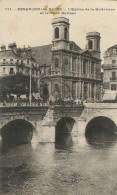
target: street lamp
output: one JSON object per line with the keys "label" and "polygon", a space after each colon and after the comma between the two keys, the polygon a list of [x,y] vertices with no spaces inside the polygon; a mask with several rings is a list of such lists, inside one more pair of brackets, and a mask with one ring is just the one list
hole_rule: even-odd
{"label": "street lamp", "polygon": [[32,91],[31,86],[32,82],[31,78],[32,74],[32,70],[31,69],[32,69],[31,56],[32,56],[31,53],[31,49],[29,46],[27,50],[28,63],[30,67],[30,75],[29,73],[30,78],[30,82],[29,93],[29,104],[31,107],[32,97]]}
{"label": "street lamp", "polygon": [[32,82],[31,77],[32,74],[31,67],[32,69],[31,62],[30,60],[30,90],[29,95],[30,105],[31,107],[32,98],[31,85]]}

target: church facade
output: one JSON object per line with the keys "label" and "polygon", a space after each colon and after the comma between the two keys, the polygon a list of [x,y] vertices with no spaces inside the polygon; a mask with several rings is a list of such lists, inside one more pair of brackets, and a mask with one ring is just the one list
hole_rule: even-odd
{"label": "church facade", "polygon": [[52,93],[55,97],[55,99],[60,99],[58,98],[67,99],[65,98],[86,100],[89,102],[100,101],[101,97],[101,89],[102,85],[101,74],[101,70],[100,47],[100,33],[94,32],[87,33],[86,38],[87,44],[86,49],[82,49],[73,41],[69,41],[69,28],[70,26],[69,19],[63,17],[53,18],[52,23],[53,33],[52,44],[43,46],[36,47],[32,47],[32,55],[39,65],[40,72],[39,85],[41,97],[46,100],[50,98],[49,97]]}

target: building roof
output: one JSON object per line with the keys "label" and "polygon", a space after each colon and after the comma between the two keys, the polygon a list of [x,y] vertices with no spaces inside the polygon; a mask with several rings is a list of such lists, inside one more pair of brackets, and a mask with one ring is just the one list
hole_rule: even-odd
{"label": "building roof", "polygon": [[51,52],[52,44],[47,45],[34,47],[31,47],[32,53],[32,57],[37,61],[35,62],[39,63],[39,65],[44,65],[42,64],[50,65],[51,63]]}
{"label": "building roof", "polygon": [[[39,46],[35,47],[31,47],[32,52],[32,56],[36,61],[39,65],[40,66],[44,65],[49,66],[51,65],[51,54],[52,44],[47,45]],[[73,44],[73,49],[69,51],[73,52],[71,51],[76,51],[81,54],[87,55],[94,58],[99,59],[92,55],[89,50],[85,49],[86,50],[82,50],[74,41],[70,41],[70,44]]]}
{"label": "building roof", "polygon": [[90,55],[88,56],[94,57],[88,49],[83,49],[85,50],[81,50],[80,53],[83,54]]}
{"label": "building roof", "polygon": [[4,51],[0,51],[0,57],[1,59],[8,58],[12,58],[10,59],[14,58],[18,58],[17,57],[13,50],[6,50]]}
{"label": "building roof", "polygon": [[112,46],[107,49],[107,50],[113,48],[117,48],[117,44],[116,44]]}
{"label": "building roof", "polygon": [[94,56],[93,53],[92,53],[87,49],[83,49],[85,50],[80,50],[79,52],[82,56],[82,54],[89,57],[94,58],[98,60],[100,60],[100,59]]}
{"label": "building roof", "polygon": [[78,50],[82,51],[82,50],[74,41],[70,41],[70,45],[73,44],[73,47],[75,51],[80,51]]}

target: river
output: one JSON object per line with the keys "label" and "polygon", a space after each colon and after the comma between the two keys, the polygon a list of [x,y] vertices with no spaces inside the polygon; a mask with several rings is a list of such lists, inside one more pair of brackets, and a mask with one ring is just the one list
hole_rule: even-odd
{"label": "river", "polygon": [[100,141],[100,139],[94,140],[87,139],[84,135],[80,135],[77,137],[73,137],[69,135],[60,142],[56,143],[38,143],[36,140],[36,136],[33,136],[32,144],[26,144],[10,148],[5,146],[0,141],[0,195],[100,195],[113,195],[117,194],[117,147],[116,134],[115,137],[109,135],[110,139],[106,138]]}

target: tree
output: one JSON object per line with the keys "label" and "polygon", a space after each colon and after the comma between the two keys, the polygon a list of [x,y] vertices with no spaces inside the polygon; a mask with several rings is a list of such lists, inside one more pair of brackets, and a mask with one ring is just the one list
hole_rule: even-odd
{"label": "tree", "polygon": [[[21,73],[17,73],[14,75],[9,75],[5,77],[1,77],[0,80],[0,95],[4,96],[5,98],[6,94],[8,94],[12,93],[18,95],[25,94],[29,94],[30,84],[30,77],[29,75],[25,75]],[[31,78],[32,82],[31,83],[32,93],[35,92],[37,92],[38,89],[36,81],[35,82],[34,77]]]}

